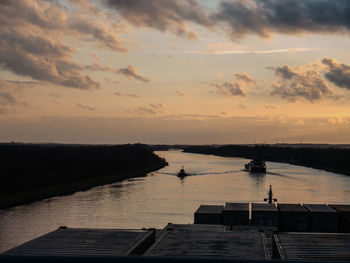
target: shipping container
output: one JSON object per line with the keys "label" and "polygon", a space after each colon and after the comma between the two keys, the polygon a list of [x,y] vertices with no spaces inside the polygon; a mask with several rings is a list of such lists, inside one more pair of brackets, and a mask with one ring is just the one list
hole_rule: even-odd
{"label": "shipping container", "polygon": [[308,210],[299,204],[278,204],[279,216],[279,231],[286,232],[306,232],[310,231],[309,222],[309,214]]}
{"label": "shipping container", "polygon": [[8,255],[31,256],[116,256],[141,255],[155,242],[155,230],[132,230],[110,229],[86,229],[61,227],[57,230],[25,243],[4,253]]}
{"label": "shipping container", "polygon": [[273,257],[283,260],[297,261],[300,260],[306,261],[307,260],[312,260],[315,262],[326,261],[330,262],[341,261],[350,261],[350,234],[330,233],[279,233],[274,235],[274,248]]}
{"label": "shipping container", "polygon": [[324,204],[306,204],[302,205],[310,212],[310,231],[313,232],[325,232],[334,233],[338,232],[338,221],[339,219],[338,214],[336,210]]}
{"label": "shipping container", "polygon": [[278,226],[278,211],[277,207],[273,204],[263,203],[252,203],[252,210],[251,212],[252,224],[258,226]]}
{"label": "shipping container", "polygon": [[200,205],[200,206],[197,210],[194,215],[194,223],[197,224],[222,224],[222,218],[223,206],[221,205]]}
{"label": "shipping container", "polygon": [[350,205],[345,205],[336,204],[332,205],[329,205],[333,208],[338,212],[339,218],[339,227],[338,225],[339,232],[348,233],[350,233]]}
{"label": "shipping container", "polygon": [[145,256],[186,257],[192,257],[199,258],[203,257],[239,259],[248,260],[261,260],[270,259],[270,255],[267,248],[265,236],[263,232],[253,231],[242,232],[226,231],[214,231],[210,226],[208,230],[198,231],[189,227],[178,229],[176,226],[171,229],[165,230],[158,239],[145,254]]}
{"label": "shipping container", "polygon": [[249,203],[226,203],[224,208],[223,211],[223,224],[226,225],[248,225],[249,223]]}

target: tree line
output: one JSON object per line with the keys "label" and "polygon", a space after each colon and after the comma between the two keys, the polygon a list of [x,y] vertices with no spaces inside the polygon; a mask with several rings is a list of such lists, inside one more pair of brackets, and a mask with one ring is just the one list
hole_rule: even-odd
{"label": "tree line", "polygon": [[137,144],[131,145],[73,145],[51,144],[32,144],[10,143],[0,144],[0,195],[12,194],[19,193],[30,190],[31,191],[45,187],[50,187],[71,182],[77,182],[91,178],[97,178],[112,174],[120,174],[154,166],[164,166],[166,161],[153,153],[152,149],[144,145]]}
{"label": "tree line", "polygon": [[184,151],[194,153],[209,154],[227,157],[242,157],[251,159],[258,158],[268,161],[284,162],[306,166],[350,175],[350,148],[334,147],[319,147],[311,145],[307,147],[294,147],[266,145],[227,145],[225,146],[190,146],[185,148]]}

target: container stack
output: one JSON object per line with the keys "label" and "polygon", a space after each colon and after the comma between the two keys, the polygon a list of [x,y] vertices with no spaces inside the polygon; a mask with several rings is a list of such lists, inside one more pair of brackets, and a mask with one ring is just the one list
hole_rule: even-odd
{"label": "container stack", "polygon": [[338,214],[336,210],[324,204],[304,204],[303,206],[309,211],[310,215],[310,231],[313,232],[327,232],[332,233],[338,232],[338,221],[339,219]]}
{"label": "container stack", "polygon": [[346,233],[350,233],[350,205],[329,205],[333,208],[338,212],[339,216],[339,232]]}
{"label": "container stack", "polygon": [[309,211],[305,208],[299,204],[278,204],[279,216],[279,230],[283,232],[308,232],[310,228],[309,223]]}
{"label": "container stack", "polygon": [[219,205],[201,205],[197,210],[194,215],[194,223],[197,224],[222,224],[222,220],[223,206]]}
{"label": "container stack", "polygon": [[224,208],[223,211],[223,224],[226,225],[248,225],[249,223],[249,203],[226,203]]}
{"label": "container stack", "polygon": [[278,211],[277,207],[273,204],[263,203],[252,203],[252,208],[251,206],[252,214],[252,224],[256,226],[278,226]]}

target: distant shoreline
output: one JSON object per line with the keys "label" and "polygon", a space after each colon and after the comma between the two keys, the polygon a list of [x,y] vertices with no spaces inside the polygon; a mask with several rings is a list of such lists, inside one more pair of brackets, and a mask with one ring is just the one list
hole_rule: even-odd
{"label": "distant shoreline", "polygon": [[332,147],[328,148],[301,147],[287,147],[264,145],[247,146],[239,145],[227,145],[225,146],[194,146],[184,147],[184,152],[212,155],[227,157],[238,157],[252,159],[255,157],[259,157],[267,161],[282,162],[326,171],[350,176],[350,148],[336,148]]}

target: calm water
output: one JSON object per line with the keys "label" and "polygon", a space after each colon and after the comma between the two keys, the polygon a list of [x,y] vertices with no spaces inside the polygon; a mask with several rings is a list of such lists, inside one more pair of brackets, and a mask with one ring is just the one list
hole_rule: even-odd
{"label": "calm water", "polygon": [[[247,160],[240,158],[232,158],[183,153],[179,151],[156,152],[169,162],[169,166],[147,176],[113,184],[97,187],[85,192],[78,192],[70,196],[57,197],[34,203],[0,211],[0,252],[4,251],[64,225],[70,227],[111,228],[134,228],[151,227],[162,228],[168,223],[193,223],[193,213],[200,204],[223,204],[227,201],[262,201],[266,196],[269,185],[272,184],[275,196],[279,202],[330,203],[350,203],[350,177],[309,168],[281,163],[267,162],[268,174],[252,175],[242,170]],[[187,172],[195,175],[180,180],[176,175],[183,164]]]}

